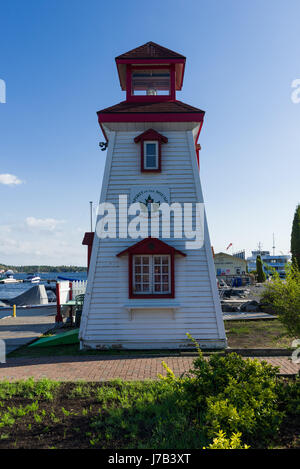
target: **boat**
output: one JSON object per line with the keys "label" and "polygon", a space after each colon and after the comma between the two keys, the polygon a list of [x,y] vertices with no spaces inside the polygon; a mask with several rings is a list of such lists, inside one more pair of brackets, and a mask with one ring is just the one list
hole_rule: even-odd
{"label": "boat", "polygon": [[41,280],[41,279],[38,275],[33,273],[29,273],[24,281],[25,282],[29,282],[35,284],[40,282]]}
{"label": "boat", "polygon": [[15,273],[11,270],[7,270],[5,273],[5,276],[0,279],[0,283],[3,284],[8,284],[21,283],[22,281],[23,280],[18,280],[13,277],[13,273]]}
{"label": "boat", "polygon": [[1,278],[0,281],[1,284],[11,284],[20,283],[24,282],[22,280],[18,280],[12,277],[9,277],[5,278]]}

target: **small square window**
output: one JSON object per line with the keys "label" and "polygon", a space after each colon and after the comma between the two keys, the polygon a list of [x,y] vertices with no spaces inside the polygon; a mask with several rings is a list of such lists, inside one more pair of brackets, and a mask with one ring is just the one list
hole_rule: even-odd
{"label": "small square window", "polygon": [[144,144],[144,168],[148,170],[152,170],[151,169],[155,170],[159,168],[158,159],[158,142],[156,141],[145,141]]}

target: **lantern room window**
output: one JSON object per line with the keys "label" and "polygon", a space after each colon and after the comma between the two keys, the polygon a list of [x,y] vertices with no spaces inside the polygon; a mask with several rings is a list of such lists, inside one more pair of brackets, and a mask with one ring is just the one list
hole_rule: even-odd
{"label": "lantern room window", "polygon": [[131,88],[131,96],[149,95],[147,96],[165,95],[170,96],[170,69],[158,69],[133,69],[132,73]]}

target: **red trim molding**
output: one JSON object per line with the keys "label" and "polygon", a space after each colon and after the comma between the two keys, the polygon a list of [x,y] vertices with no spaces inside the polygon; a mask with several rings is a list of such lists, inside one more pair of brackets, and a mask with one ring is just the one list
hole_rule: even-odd
{"label": "red trim molding", "polygon": [[86,232],[84,236],[84,238],[82,242],[82,245],[86,245],[88,246],[87,257],[87,270],[89,270],[90,261],[91,257],[92,247],[95,233],[93,232]]}
{"label": "red trim molding", "polygon": [[150,113],[152,112],[144,113],[104,113],[98,112],[98,118],[99,124],[107,122],[107,123],[112,122],[203,122],[204,112],[200,113]]}

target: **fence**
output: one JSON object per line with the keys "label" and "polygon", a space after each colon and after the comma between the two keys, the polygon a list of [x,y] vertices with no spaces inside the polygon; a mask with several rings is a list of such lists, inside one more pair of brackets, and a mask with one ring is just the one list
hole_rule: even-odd
{"label": "fence", "polygon": [[57,309],[56,322],[62,322],[61,309],[61,305],[65,304],[69,301],[73,300],[76,296],[80,294],[84,294],[86,290],[87,281],[81,280],[75,281],[61,281],[56,283],[56,287]]}

